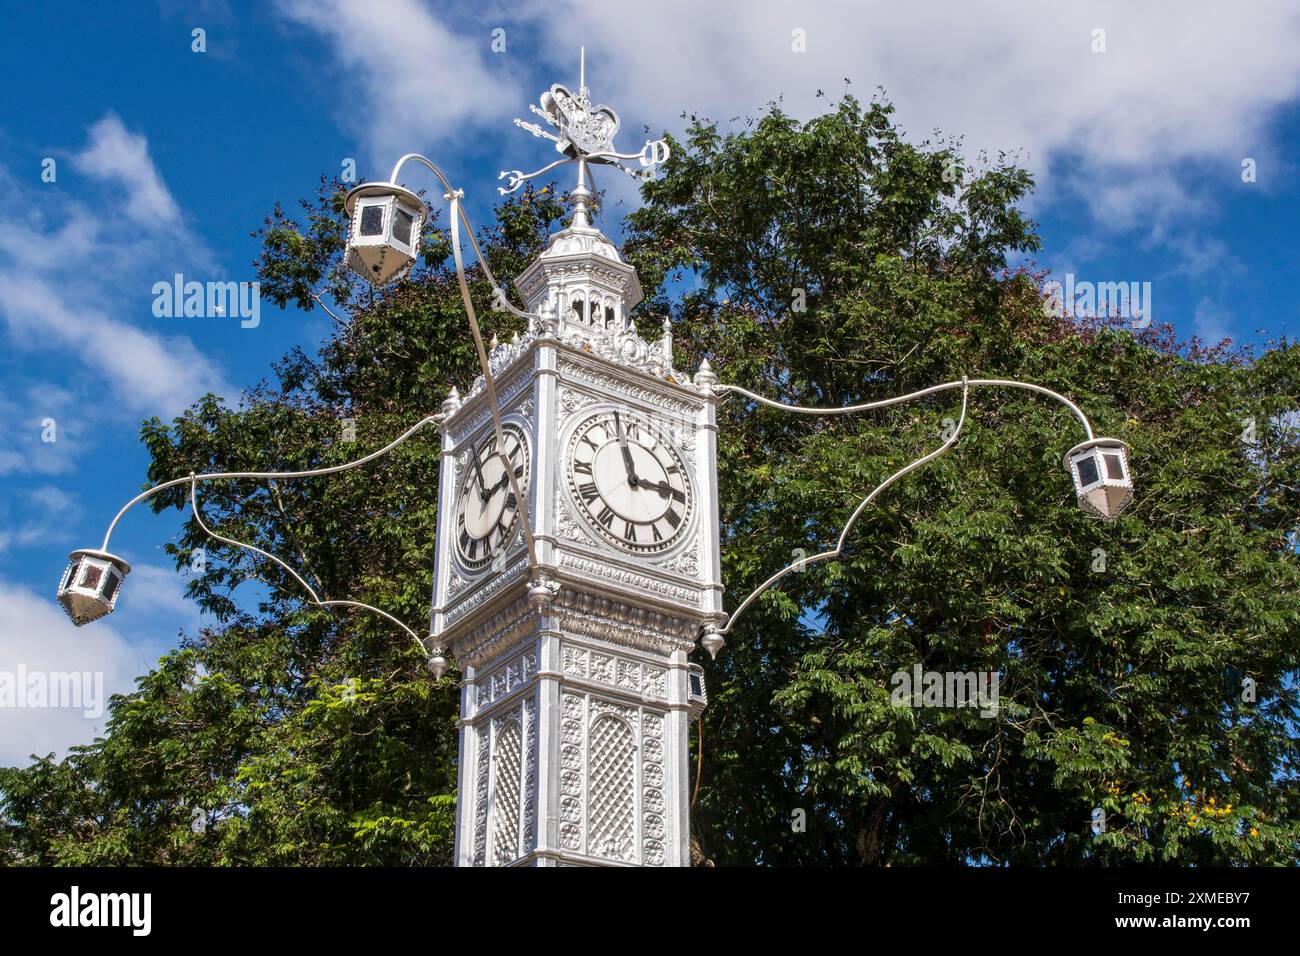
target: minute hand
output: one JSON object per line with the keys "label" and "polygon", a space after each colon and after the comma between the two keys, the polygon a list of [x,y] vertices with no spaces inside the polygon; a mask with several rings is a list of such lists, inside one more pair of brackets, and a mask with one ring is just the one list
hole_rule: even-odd
{"label": "minute hand", "polygon": [[635,467],[619,413],[615,411],[614,416],[619,444],[627,475],[630,485],[634,487],[638,486],[638,478],[635,472]]}

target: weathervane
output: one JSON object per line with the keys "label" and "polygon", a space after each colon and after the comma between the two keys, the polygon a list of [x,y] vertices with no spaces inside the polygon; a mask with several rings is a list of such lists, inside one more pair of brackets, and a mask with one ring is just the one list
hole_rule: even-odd
{"label": "weathervane", "polygon": [[[570,162],[577,162],[579,166],[578,187],[584,187],[587,165],[593,163],[613,166],[634,178],[643,179],[653,174],[654,169],[669,158],[669,148],[665,140],[648,140],[639,153],[619,153],[612,140],[620,127],[619,117],[613,109],[605,105],[592,106],[589,90],[585,82],[585,46],[580,51],[580,69],[579,88],[576,95],[562,84],[554,84],[540,96],[540,106],[530,106],[530,111],[541,118],[556,131],[552,133],[536,123],[515,119],[514,124],[538,137],[550,140],[565,157],[526,175],[521,170],[502,171],[498,178],[507,180],[507,187],[497,187],[501,195],[511,194],[526,182]],[[621,161],[638,160],[641,169],[633,169]]]}

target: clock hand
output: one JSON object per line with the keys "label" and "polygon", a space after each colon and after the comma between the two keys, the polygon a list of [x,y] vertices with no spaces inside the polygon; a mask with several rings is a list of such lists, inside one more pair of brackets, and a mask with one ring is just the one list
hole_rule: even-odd
{"label": "clock hand", "polygon": [[659,492],[660,496],[666,498],[671,497],[681,502],[685,502],[685,497],[684,492],[671,487],[666,480],[661,480],[656,484],[645,483],[646,486]]}
{"label": "clock hand", "polygon": [[489,496],[485,489],[485,481],[482,470],[482,463],[480,455],[475,455],[474,460],[476,468],[479,489],[480,501],[485,500]]}
{"label": "clock hand", "polygon": [[635,467],[619,413],[615,410],[614,415],[619,443],[628,479],[629,485],[634,488],[638,486],[639,480],[635,472]]}

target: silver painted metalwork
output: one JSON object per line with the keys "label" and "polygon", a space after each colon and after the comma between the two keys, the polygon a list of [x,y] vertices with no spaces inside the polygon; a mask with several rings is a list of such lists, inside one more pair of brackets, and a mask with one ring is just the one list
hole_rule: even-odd
{"label": "silver painted metalwork", "polygon": [[417,634],[391,614],[371,605],[349,600],[323,600],[307,581],[288,564],[270,553],[254,545],[223,536],[209,528],[203,520],[197,501],[197,476],[190,475],[190,499],[192,512],[197,523],[207,535],[217,541],[253,552],[266,558],[285,570],[310,596],[309,603],[323,608],[344,607],[353,607],[363,609],[374,613],[396,625],[412,638],[423,653],[427,650]]}
{"label": "silver painted metalwork", "polygon": [[[530,106],[530,111],[550,125],[556,132],[551,132],[534,123],[516,119],[514,124],[538,137],[550,140],[565,157],[529,173],[520,170],[502,171],[498,178],[507,180],[507,186],[497,188],[501,196],[513,193],[525,183],[573,161],[579,164],[579,186],[583,185],[587,164],[611,165],[634,178],[641,178],[669,159],[670,151],[665,140],[648,140],[638,153],[621,153],[614,146],[613,139],[621,124],[616,112],[605,104],[593,106],[585,79],[585,47],[580,50],[580,71],[579,88],[576,94],[561,84],[554,84],[540,96],[540,106]],[[637,160],[641,169],[635,170],[623,165],[623,161]]]}
{"label": "silver painted metalwork", "polygon": [[[126,503],[110,522],[100,549],[82,549],[73,552],[58,591],[58,599],[75,623],[81,625],[110,613],[114,608],[130,566],[124,560],[107,551],[113,533],[120,521],[131,508],[161,491],[187,482],[191,487],[191,506],[197,523],[208,535],[216,540],[261,554],[285,569],[311,596],[311,603],[322,607],[353,606],[374,612],[402,628],[425,650],[424,646],[409,628],[390,614],[372,606],[345,600],[322,601],[306,581],[284,562],[255,546],[218,535],[205,525],[197,507],[196,489],[199,482],[223,479],[279,479],[322,476],[355,468],[381,457],[405,441],[426,425],[442,422],[444,414],[425,417],[385,446],[351,462],[309,470],[274,472],[230,472],[194,474],[160,483],[144,491]],[[111,593],[92,593],[72,578],[81,563],[97,562],[118,575]]]}
{"label": "silver painted metalwork", "polygon": [[883,400],[855,405],[831,408],[824,408],[790,405],[769,399],[736,385],[718,384],[714,386],[715,391],[736,393],[767,406],[798,414],[823,415],[834,415],[861,412],[889,406],[938,392],[966,386],[987,386],[1020,388],[1049,396],[1066,406],[1080,422],[1089,441],[1093,438],[1092,426],[1086,416],[1076,404],[1064,396],[1043,386],[1014,380],[992,379],[967,379],[963,378]]}
{"label": "silver painted metalwork", "polygon": [[114,530],[123,517],[132,507],[165,489],[194,481],[205,481],[223,479],[283,479],[320,476],[336,473],[360,466],[381,457],[405,441],[424,426],[441,422],[444,416],[437,414],[422,419],[387,445],[358,459],[344,464],[308,470],[279,472],[223,472],[192,475],[163,482],[149,488],[126,503],[112,520],[105,534],[101,550],[107,550]]}
{"label": "silver painted metalwork", "polygon": [[1063,457],[1063,463],[1074,482],[1078,505],[1086,513],[1112,522],[1133,501],[1133,486],[1128,465],[1128,444],[1118,439],[1101,437],[1089,439],[1071,448]]}
{"label": "silver painted metalwork", "polygon": [[[766,580],[750,593],[728,617],[724,625],[711,625],[705,628],[700,642],[713,657],[725,644],[724,636],[742,613],[766,590],[783,577],[814,562],[836,557],[841,553],[854,523],[874,497],[900,478],[944,453],[955,443],[965,420],[969,386],[984,386],[1019,388],[1051,397],[1068,408],[1079,421],[1087,439],[1066,454],[1065,462],[1075,481],[1081,507],[1087,512],[1111,518],[1131,500],[1131,480],[1127,471],[1126,445],[1113,439],[1095,439],[1089,419],[1074,402],[1059,393],[1040,385],[1005,379],[964,379],[948,382],[909,393],[873,402],[830,408],[791,405],[769,399],[736,385],[713,384],[714,392],[738,394],[766,406],[797,414],[814,415],[840,415],[882,408],[959,387],[963,394],[961,418],[952,436],[937,450],[911,463],[892,475],[873,490],[856,508],[844,526],[835,548],[791,563]],[[1074,458],[1079,451],[1096,445],[1123,446],[1123,479],[1113,482],[1120,488],[1110,490],[1111,497],[1117,498],[1125,489],[1129,497],[1109,506],[1093,503],[1085,494]]]}
{"label": "silver painted metalwork", "polygon": [[[725,625],[706,629],[706,636],[711,638],[706,648],[714,657],[723,644],[718,642],[730,629],[747,608],[766,590],[788,574],[814,563],[838,557],[843,551],[849,535],[859,517],[876,496],[904,476],[941,456],[955,444],[963,428],[966,418],[970,382],[964,379],[954,384],[962,387],[962,408],[956,427],[950,436],[935,450],[911,462],[884,480],[859,503],[845,524],[834,548],[793,562],[774,574],[752,591],[729,616]],[[714,389],[741,392],[747,394],[763,403],[778,406],[783,405],[760,397],[734,386],[716,385]],[[948,386],[936,386],[923,392],[888,400],[882,403],[872,403],[872,407],[878,407],[939,390]],[[805,407],[783,406],[807,414],[815,414],[816,410]],[[823,412],[829,414],[845,413],[849,409],[836,409]]]}

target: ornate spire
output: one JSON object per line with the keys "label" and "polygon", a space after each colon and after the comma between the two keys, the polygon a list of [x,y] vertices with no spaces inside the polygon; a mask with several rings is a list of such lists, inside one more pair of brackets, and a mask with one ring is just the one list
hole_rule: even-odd
{"label": "ornate spire", "polygon": [[[681,381],[673,372],[670,329],[658,342],[647,342],[636,332],[630,313],[643,297],[634,268],[623,262],[613,243],[590,221],[594,200],[590,169],[592,165],[612,166],[638,179],[667,159],[669,154],[665,141],[648,141],[639,153],[619,154],[613,142],[621,123],[616,112],[605,104],[593,105],[586,80],[584,47],[580,51],[579,81],[576,94],[562,84],[553,84],[530,110],[552,128],[516,119],[516,125],[552,142],[562,158],[527,174],[517,170],[500,174],[508,183],[498,191],[508,195],[526,182],[572,162],[577,166],[577,183],[570,195],[574,208],[571,223],[551,236],[544,251],[515,281],[529,312],[544,317],[534,322],[522,338],[507,345],[494,344],[488,361],[494,370],[506,368],[538,335],[554,333],[563,343],[649,374]],[[640,169],[623,164],[635,159]]]}

